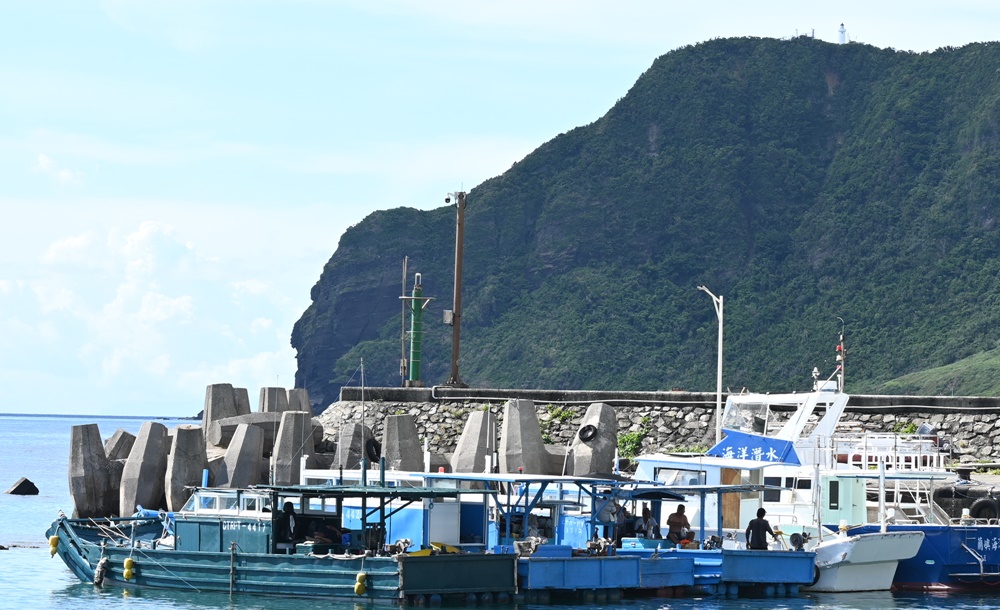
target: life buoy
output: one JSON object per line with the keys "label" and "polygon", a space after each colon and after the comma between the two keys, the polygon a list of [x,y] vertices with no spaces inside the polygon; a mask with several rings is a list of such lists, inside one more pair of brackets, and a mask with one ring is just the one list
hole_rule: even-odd
{"label": "life buoy", "polygon": [[597,432],[597,427],[593,425],[589,424],[580,428],[578,435],[580,440],[584,441],[588,441],[592,439],[596,436]]}
{"label": "life buoy", "polygon": [[368,438],[365,444],[365,456],[372,462],[378,462],[381,456],[381,445],[378,440],[372,438]]}
{"label": "life buoy", "polygon": [[995,519],[1000,517],[1000,505],[996,500],[987,497],[978,499],[970,506],[970,516],[976,519]]}

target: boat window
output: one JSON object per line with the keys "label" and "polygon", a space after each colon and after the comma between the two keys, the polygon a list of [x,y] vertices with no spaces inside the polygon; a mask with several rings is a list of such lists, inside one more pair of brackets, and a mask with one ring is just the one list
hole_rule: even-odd
{"label": "boat window", "polygon": [[757,402],[731,402],[727,407],[723,418],[722,427],[750,433],[764,434],[766,428],[769,411],[767,403]]}
{"label": "boat window", "polygon": [[835,480],[831,480],[829,486],[829,492],[827,495],[829,499],[829,509],[834,510],[839,509],[839,481]]}
{"label": "boat window", "polygon": [[238,498],[234,495],[229,496],[222,497],[222,510],[237,511],[238,509]]}
{"label": "boat window", "polygon": [[258,497],[243,497],[242,500],[243,507],[241,508],[245,512],[256,512],[258,509]]}
{"label": "boat window", "polygon": [[680,485],[684,486],[705,484],[705,473],[701,471],[670,468],[656,468],[654,471],[654,480],[669,485]]}
{"label": "boat window", "polygon": [[217,506],[217,502],[218,498],[216,495],[203,495],[199,496],[198,509],[201,510],[215,510]]}
{"label": "boat window", "polygon": [[189,497],[189,498],[184,505],[181,510],[184,512],[189,512],[194,511],[197,505],[197,498],[200,497],[196,494]]}
{"label": "boat window", "polygon": [[[763,491],[763,501],[768,502],[780,502],[780,490],[768,490]],[[764,484],[771,486],[782,486],[782,477],[770,477],[764,476]]]}
{"label": "boat window", "polygon": [[797,479],[794,486],[795,489],[807,490],[811,489],[811,485],[812,479]]}

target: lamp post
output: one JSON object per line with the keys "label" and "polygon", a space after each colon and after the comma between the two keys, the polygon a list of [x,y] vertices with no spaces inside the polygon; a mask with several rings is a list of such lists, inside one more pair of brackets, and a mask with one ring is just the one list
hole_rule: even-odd
{"label": "lamp post", "polygon": [[699,285],[698,289],[705,292],[712,298],[715,310],[718,320],[718,350],[717,383],[716,420],[716,442],[718,443],[721,439],[722,395],[723,350],[723,330],[724,312],[723,308],[724,304],[722,295],[716,296],[708,289],[703,285]]}

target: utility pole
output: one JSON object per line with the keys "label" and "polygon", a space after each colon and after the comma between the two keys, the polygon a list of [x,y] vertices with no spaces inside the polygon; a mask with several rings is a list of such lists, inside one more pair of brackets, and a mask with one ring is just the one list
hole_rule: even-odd
{"label": "utility pole", "polygon": [[[444,385],[455,387],[468,387],[460,378],[459,371],[460,337],[461,325],[462,274],[464,243],[464,217],[466,205],[466,192],[461,191],[454,194],[456,202],[456,234],[453,309],[445,312],[445,324],[452,324],[452,351],[451,374],[448,380]],[[451,194],[444,199],[446,203],[451,203]]]}

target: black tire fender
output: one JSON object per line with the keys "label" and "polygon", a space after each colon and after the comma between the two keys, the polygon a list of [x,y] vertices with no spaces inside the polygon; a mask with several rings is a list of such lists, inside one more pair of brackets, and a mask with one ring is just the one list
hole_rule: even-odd
{"label": "black tire fender", "polygon": [[995,519],[1000,517],[1000,503],[991,498],[981,498],[974,501],[970,508],[970,516],[976,519]]}
{"label": "black tire fender", "polygon": [[597,427],[591,424],[588,424],[581,427],[578,434],[579,439],[583,441],[588,441],[592,439],[596,436],[597,432]]}
{"label": "black tire fender", "polygon": [[379,441],[374,438],[368,438],[365,443],[365,456],[372,462],[378,462],[381,456],[381,445]]}
{"label": "black tire fender", "polygon": [[820,570],[818,566],[814,566],[814,575],[813,579],[811,583],[811,587],[817,584],[820,578]]}

